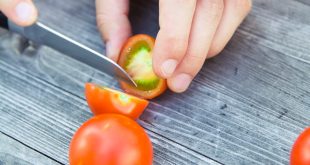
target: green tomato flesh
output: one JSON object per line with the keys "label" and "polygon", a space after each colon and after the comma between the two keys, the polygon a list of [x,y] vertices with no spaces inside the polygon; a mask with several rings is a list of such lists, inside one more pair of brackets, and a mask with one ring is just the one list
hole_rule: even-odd
{"label": "green tomato flesh", "polygon": [[153,71],[152,64],[152,57],[151,57],[149,49],[146,47],[141,47],[131,55],[130,56],[127,60],[125,67],[125,70],[130,74],[137,85],[137,88],[141,90],[146,90],[144,91],[155,89],[159,83],[160,80]]}

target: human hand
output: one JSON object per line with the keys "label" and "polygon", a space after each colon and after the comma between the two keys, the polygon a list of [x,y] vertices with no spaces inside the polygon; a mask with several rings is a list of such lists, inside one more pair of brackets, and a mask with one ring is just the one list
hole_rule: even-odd
{"label": "human hand", "polygon": [[5,15],[12,21],[18,25],[23,26],[28,26],[32,24],[36,21],[38,13],[32,1],[33,0],[0,0],[0,11]]}
{"label": "human hand", "polygon": [[[160,29],[157,35],[153,53],[153,67],[156,74],[163,78],[167,78],[169,88],[175,92],[182,92],[186,90],[191,82],[203,65],[205,59],[210,58],[218,54],[223,49],[234,33],[242,21],[251,9],[251,0],[159,0],[159,21]],[[105,42],[106,42],[107,54],[110,58],[116,61],[118,58],[119,52],[122,46],[131,34],[131,27],[128,19],[129,5],[129,0],[96,0],[97,16],[97,24]]]}

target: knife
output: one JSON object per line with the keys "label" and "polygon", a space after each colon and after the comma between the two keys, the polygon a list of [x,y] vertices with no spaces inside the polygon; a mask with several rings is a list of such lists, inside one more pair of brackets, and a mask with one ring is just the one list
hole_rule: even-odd
{"label": "knife", "polygon": [[115,77],[132,85],[136,86],[136,84],[127,72],[116,63],[102,54],[68,37],[40,22],[37,22],[30,26],[26,27],[22,27],[17,25],[10,21],[0,12],[0,26],[9,30],[17,33],[36,43],[45,45],[50,47],[70,57],[88,65],[101,71],[113,77]]}

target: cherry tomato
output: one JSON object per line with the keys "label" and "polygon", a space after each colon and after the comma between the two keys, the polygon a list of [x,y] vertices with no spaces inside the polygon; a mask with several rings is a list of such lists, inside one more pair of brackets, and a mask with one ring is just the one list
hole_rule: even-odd
{"label": "cherry tomato", "polygon": [[149,102],[146,100],[120,92],[115,90],[100,86],[90,83],[86,83],[85,88],[85,93],[87,102],[90,108],[94,115],[97,115],[105,113],[116,113],[124,115],[133,119],[137,119],[142,113],[147,106]]}
{"label": "cherry tomato", "polygon": [[303,131],[296,140],[293,146],[291,151],[290,164],[293,165],[310,165],[310,127],[309,127]]}
{"label": "cherry tomato", "polygon": [[148,136],[142,127],[138,125],[135,121],[125,116],[117,114],[102,114],[94,117],[84,123],[76,132],[71,141],[69,151],[69,157],[70,165],[152,165],[153,154],[152,145]]}
{"label": "cherry tomato", "polygon": [[135,95],[139,97],[147,99],[151,99],[163,93],[167,88],[167,83],[165,79],[160,78],[154,73],[152,65],[152,52],[155,40],[150,36],[141,34],[130,37],[124,46],[123,46],[118,63],[133,79],[137,83],[137,87],[129,85],[124,82],[120,82],[121,87],[128,93]]}

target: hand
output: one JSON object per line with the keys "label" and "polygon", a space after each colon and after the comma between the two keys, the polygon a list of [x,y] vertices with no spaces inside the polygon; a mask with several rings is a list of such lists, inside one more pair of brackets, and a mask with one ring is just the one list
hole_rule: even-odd
{"label": "hand", "polygon": [[[218,54],[225,46],[232,36],[239,25],[249,12],[251,8],[251,0],[159,0],[159,19],[160,29],[157,35],[153,53],[153,67],[156,74],[161,77],[168,79],[168,85],[171,90],[175,92],[182,92],[186,90],[193,79],[199,71],[204,63],[205,59],[210,58]],[[99,29],[102,34],[107,46],[107,55],[114,60],[117,60],[121,48],[131,34],[131,27],[128,19],[129,5],[129,0],[96,0],[97,16],[97,21]]]}
{"label": "hand", "polygon": [[23,26],[28,26],[32,24],[36,21],[38,13],[36,8],[31,0],[0,0],[0,8],[1,12],[6,15],[9,19],[18,25]]}

